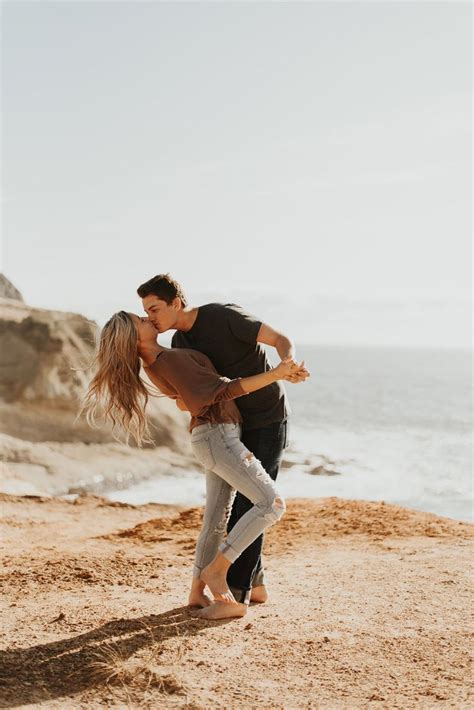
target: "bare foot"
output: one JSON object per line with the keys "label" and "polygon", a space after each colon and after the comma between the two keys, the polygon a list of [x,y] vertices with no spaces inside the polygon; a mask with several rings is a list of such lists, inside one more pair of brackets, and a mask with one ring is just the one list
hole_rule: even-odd
{"label": "bare foot", "polygon": [[226,571],[215,570],[212,563],[201,571],[200,579],[207,584],[216,601],[235,604],[237,603],[227,584],[226,577]]}
{"label": "bare foot", "polygon": [[201,607],[201,608],[209,606],[212,602],[212,599],[203,592],[195,591],[190,593],[188,600],[188,606],[195,607]]}
{"label": "bare foot", "polygon": [[262,603],[266,602],[268,598],[268,594],[264,585],[256,586],[251,589],[250,601],[257,603]]}
{"label": "bare foot", "polygon": [[248,608],[246,604],[234,602],[233,603],[218,601],[205,608],[196,612],[195,616],[206,619],[212,620],[237,617],[243,617],[246,613]]}

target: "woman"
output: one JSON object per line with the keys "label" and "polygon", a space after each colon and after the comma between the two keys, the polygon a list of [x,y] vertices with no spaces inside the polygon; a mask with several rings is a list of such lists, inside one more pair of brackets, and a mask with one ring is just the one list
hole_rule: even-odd
{"label": "woman", "polygon": [[[141,363],[151,381],[166,395],[176,400],[178,406],[191,413],[190,432],[193,452],[206,470],[206,504],[202,529],[197,543],[189,605],[203,607],[200,615],[210,619],[243,616],[248,606],[236,602],[226,582],[227,570],[242,552],[269,526],[281,518],[286,507],[273,481],[253,455],[240,441],[241,414],[233,400],[298,372],[302,366],[289,358],[270,371],[249,377],[230,380],[219,375],[208,358],[202,352],[186,349],[167,349],[157,343],[157,330],[147,318],[122,311],[111,317],[102,330],[97,356],[97,370],[84,400],[83,408],[92,426],[100,410],[114,425],[120,425],[140,443],[147,440],[147,426],[144,411],[148,396],[147,387],[140,377]],[[236,489],[255,504],[235,525],[225,539],[225,531]],[[205,592],[206,585],[213,595],[213,604]]]}

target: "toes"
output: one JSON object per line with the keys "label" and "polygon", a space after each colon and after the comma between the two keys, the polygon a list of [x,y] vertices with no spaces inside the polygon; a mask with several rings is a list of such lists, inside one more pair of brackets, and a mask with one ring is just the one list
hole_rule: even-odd
{"label": "toes", "polygon": [[228,592],[223,592],[216,595],[216,601],[235,604],[237,603],[234,597],[230,591]]}

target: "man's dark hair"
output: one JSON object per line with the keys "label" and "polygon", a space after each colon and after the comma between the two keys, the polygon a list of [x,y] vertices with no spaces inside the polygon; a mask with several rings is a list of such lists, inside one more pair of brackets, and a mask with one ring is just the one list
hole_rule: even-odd
{"label": "man's dark hair", "polygon": [[140,298],[144,298],[150,295],[154,295],[168,304],[172,302],[175,297],[180,297],[183,306],[187,306],[187,299],[180,284],[168,274],[159,274],[150,279],[138,287],[137,292]]}

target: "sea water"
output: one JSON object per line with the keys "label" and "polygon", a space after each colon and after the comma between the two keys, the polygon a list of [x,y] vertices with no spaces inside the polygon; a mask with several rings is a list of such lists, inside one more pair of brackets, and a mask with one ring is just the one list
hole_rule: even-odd
{"label": "sea water", "polygon": [[[286,498],[334,496],[371,500],[380,500],[463,520],[472,520],[472,364],[470,351],[392,349],[384,348],[300,346],[297,350],[297,358],[304,358],[312,377],[303,384],[286,386],[292,411],[290,422],[290,446],[285,467],[279,474],[280,489]],[[201,505],[205,497],[203,473],[196,469],[142,483],[109,496],[113,499],[135,503],[162,502]]]}

